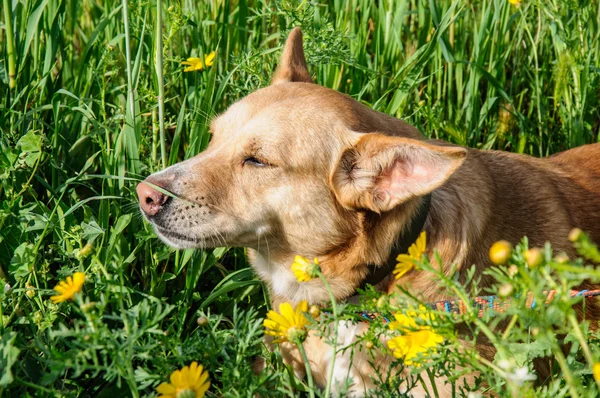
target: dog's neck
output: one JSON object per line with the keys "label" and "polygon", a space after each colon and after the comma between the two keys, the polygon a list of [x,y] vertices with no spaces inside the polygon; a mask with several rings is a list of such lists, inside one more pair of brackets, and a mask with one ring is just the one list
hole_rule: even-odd
{"label": "dog's neck", "polygon": [[[367,283],[384,285],[395,265],[395,258],[398,254],[405,253],[410,245],[416,240],[421,231],[426,229],[430,203],[430,195],[423,198],[416,198],[399,206],[392,211],[383,214],[367,213],[360,213],[360,233],[334,252],[319,256],[322,270],[337,300],[343,300],[355,294],[357,288]],[[304,299],[311,303],[329,302],[329,293],[321,280],[317,278],[307,282],[298,282],[291,271],[291,264],[296,253],[263,253],[249,249],[250,260],[256,272],[269,286],[274,304],[285,301],[296,303]]]}
{"label": "dog's neck", "polygon": [[383,264],[368,264],[369,269],[369,273],[359,287],[364,288],[368,285],[376,286],[391,274],[395,268],[397,263],[396,257],[399,254],[407,253],[410,246],[415,243],[424,228],[429,212],[432,193],[424,196],[413,217],[409,224],[405,228],[401,230],[389,254],[387,261]]}

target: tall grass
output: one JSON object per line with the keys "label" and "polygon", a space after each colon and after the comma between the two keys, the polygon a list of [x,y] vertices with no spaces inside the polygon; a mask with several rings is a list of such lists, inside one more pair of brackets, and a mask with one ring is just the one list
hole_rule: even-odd
{"label": "tall grass", "polygon": [[[174,251],[161,244],[139,215],[134,191],[136,183],[151,173],[201,152],[209,142],[208,121],[238,98],[269,83],[285,35],[294,26],[301,25],[305,32],[306,55],[316,82],[350,95],[370,107],[407,120],[428,136],[482,149],[503,149],[542,157],[584,143],[599,141],[600,3],[585,1],[524,1],[516,7],[507,1],[156,1],[3,0],[0,26],[0,277],[13,288],[10,294],[2,296],[0,334],[3,335],[3,349],[25,360],[11,365],[19,386],[13,393],[79,395],[130,391],[134,396],[149,392],[159,376],[199,354],[188,345],[213,343],[228,340],[229,347],[210,346],[214,356],[235,364],[223,371],[221,383],[241,383],[236,372],[248,371],[245,360],[261,351],[247,336],[259,337],[255,313],[241,312],[237,308],[256,308],[263,312],[269,300],[245,262],[243,250]],[[87,271],[96,308],[89,313],[47,303],[48,290],[75,270]],[[289,373],[235,387],[230,392],[259,391],[274,382],[283,395],[296,385]],[[215,66],[196,73],[184,73],[179,61],[216,50]],[[197,317],[210,311],[222,317],[210,327],[219,337],[211,343],[205,343],[206,330],[198,332]],[[142,347],[164,345],[153,372],[131,366],[147,361]],[[117,355],[112,362],[102,357],[104,351]],[[96,348],[79,344],[92,339]],[[0,393],[10,384],[0,380]],[[282,366],[273,353],[269,360]]]}

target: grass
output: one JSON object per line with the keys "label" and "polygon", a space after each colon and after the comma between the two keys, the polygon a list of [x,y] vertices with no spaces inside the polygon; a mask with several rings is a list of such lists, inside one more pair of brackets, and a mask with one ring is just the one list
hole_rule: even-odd
{"label": "grass", "polygon": [[[270,393],[288,395],[306,388],[283,365],[279,352],[266,353],[260,341],[268,296],[247,265],[242,249],[174,251],[161,244],[139,215],[134,188],[144,176],[201,152],[209,142],[208,121],[237,99],[268,83],[286,34],[293,26],[303,26],[307,59],[316,82],[346,93],[374,109],[405,119],[428,136],[483,149],[499,149],[541,156],[599,140],[600,53],[600,3],[591,1],[523,1],[517,7],[506,0],[480,1],[345,1],[317,2],[224,0],[210,2],[158,0],[154,2],[47,0],[3,1],[0,34],[0,276],[11,288],[1,298],[0,396],[147,395],[174,370],[197,360],[205,363],[213,379],[212,394],[235,396]],[[553,340],[547,344],[562,362],[543,395],[584,394],[590,383],[589,358],[581,360],[576,347],[563,358]],[[47,299],[57,282],[75,271],[85,271],[89,278],[81,302],[56,306]],[[192,56],[202,56],[216,50],[215,65],[201,72],[184,73],[179,61]],[[250,375],[251,357],[265,356],[270,370],[259,376]],[[483,380],[501,390],[504,379],[482,366]],[[382,391],[392,391],[397,379],[387,378]],[[580,277],[565,273],[565,285]],[[515,330],[527,330],[527,324],[518,322]]]}

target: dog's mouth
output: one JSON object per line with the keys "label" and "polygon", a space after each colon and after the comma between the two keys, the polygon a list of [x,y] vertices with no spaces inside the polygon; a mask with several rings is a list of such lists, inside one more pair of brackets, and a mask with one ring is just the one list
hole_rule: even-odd
{"label": "dog's mouth", "polygon": [[204,245],[205,239],[183,234],[160,226],[155,223],[153,223],[155,231],[160,239],[168,245],[179,249],[188,248],[196,248]]}
{"label": "dog's mouth", "polygon": [[179,232],[159,226],[155,223],[153,223],[155,231],[160,239],[166,244],[177,249],[206,248],[220,246],[224,246],[223,238],[218,238],[215,236],[201,236],[185,235]]}

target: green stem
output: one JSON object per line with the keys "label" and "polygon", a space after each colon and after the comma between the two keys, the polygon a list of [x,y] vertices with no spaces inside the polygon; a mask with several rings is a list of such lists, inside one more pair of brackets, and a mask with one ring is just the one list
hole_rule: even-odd
{"label": "green stem", "polygon": [[[581,346],[589,366],[591,370],[594,365],[594,359],[590,349],[584,336],[579,326],[578,322],[576,318],[573,314],[569,314],[568,319]],[[600,390],[600,380],[595,380],[598,387]]]}
{"label": "green stem", "polygon": [[151,155],[152,165],[156,165],[157,163],[157,155],[158,139],[158,135],[159,129],[158,124],[157,109],[153,109],[152,112],[152,146]]}
{"label": "green stem", "polygon": [[439,393],[436,386],[435,379],[434,375],[429,368],[426,371],[428,375],[432,388],[434,395],[437,398],[439,398]]}
{"label": "green stem", "polygon": [[9,85],[10,89],[14,89],[16,85],[16,67],[14,47],[14,36],[12,22],[11,9],[9,0],[4,0],[3,3],[5,21],[5,25],[7,44],[8,70],[9,81]]}
{"label": "green stem", "polygon": [[553,352],[557,361],[558,362],[568,386],[572,397],[575,398],[579,397],[578,391],[575,380],[571,372],[564,356],[560,348],[553,343]]}
{"label": "green stem", "polygon": [[135,123],[135,110],[134,97],[133,82],[131,66],[131,58],[130,37],[129,30],[128,9],[128,5],[127,0],[122,0],[122,11],[124,23],[125,42],[126,58],[127,85],[128,87],[128,101],[130,105],[130,110],[132,119],[132,123]]}
{"label": "green stem", "polygon": [[167,168],[166,140],[165,136],[164,119],[164,88],[163,65],[163,53],[162,30],[162,0],[157,0],[156,32],[155,63],[155,68],[157,77],[158,93],[157,99],[158,103],[158,112],[160,136],[161,157],[162,167]]}
{"label": "green stem", "polygon": [[304,364],[305,364],[306,374],[309,390],[309,397],[314,398],[314,385],[311,368],[305,351],[302,343],[298,343],[297,345],[303,360]]}
{"label": "green stem", "polygon": [[338,331],[338,326],[339,322],[338,317],[338,310],[335,297],[325,277],[319,272],[318,274],[320,279],[322,280],[328,292],[332,306],[332,308],[334,319],[334,335],[332,349],[332,356],[331,361],[329,367],[327,383],[324,396],[329,398],[331,395],[331,388],[335,366],[335,362],[337,353]]}
{"label": "green stem", "polygon": [[516,322],[518,319],[518,314],[514,314],[509,323],[503,334],[501,339],[505,341],[508,337],[510,333],[510,332],[516,323]]}

